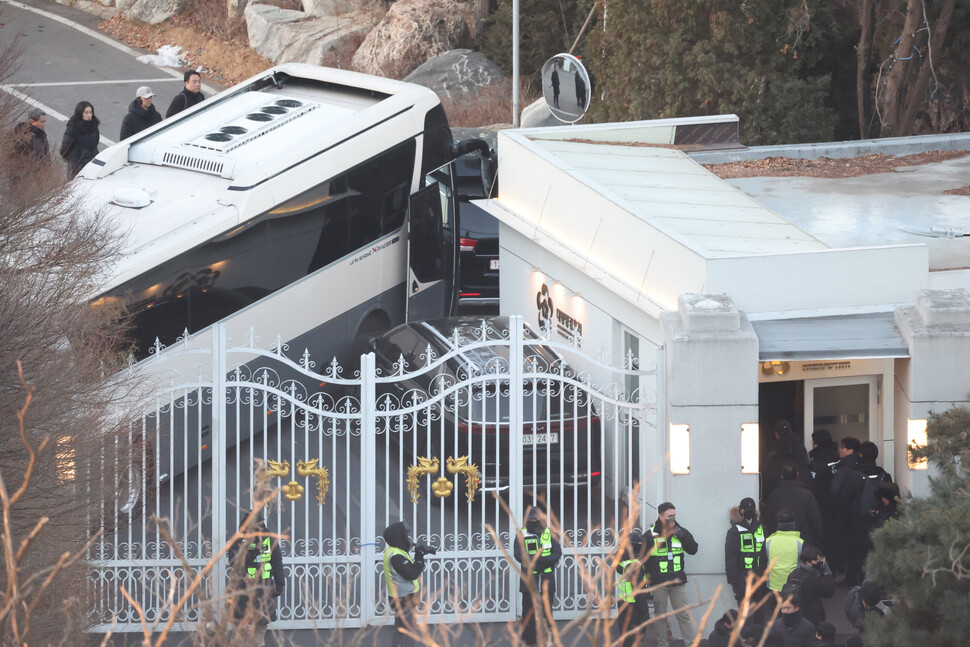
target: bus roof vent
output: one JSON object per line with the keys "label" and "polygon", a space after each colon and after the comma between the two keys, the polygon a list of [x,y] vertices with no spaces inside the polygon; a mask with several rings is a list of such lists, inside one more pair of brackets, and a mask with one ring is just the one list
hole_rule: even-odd
{"label": "bus roof vent", "polygon": [[223,161],[208,158],[171,150],[167,150],[163,152],[162,161],[162,165],[173,166],[222,176],[225,165]]}
{"label": "bus roof vent", "polygon": [[301,99],[282,97],[277,94],[266,95],[263,105],[248,106],[245,112],[238,114],[220,126],[187,142],[187,146],[224,153],[234,150],[294,120],[319,107],[317,103]]}

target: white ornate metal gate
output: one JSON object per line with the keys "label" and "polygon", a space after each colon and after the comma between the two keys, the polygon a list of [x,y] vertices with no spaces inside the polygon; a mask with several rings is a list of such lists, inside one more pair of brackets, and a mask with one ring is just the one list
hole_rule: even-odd
{"label": "white ornate metal gate", "polygon": [[[116,631],[140,630],[138,615],[120,592],[122,585],[152,621],[169,613],[167,601],[184,594],[188,580],[212,558],[250,510],[255,459],[272,461],[268,476],[282,489],[277,506],[267,513],[267,526],[289,537],[281,543],[288,584],[279,605],[278,628],[351,627],[389,620],[382,574],[383,527],[399,519],[407,520],[415,540],[438,547],[423,576],[432,622],[512,620],[516,615],[518,583],[506,557],[525,506],[541,499],[560,523],[564,551],[555,610],[558,618],[583,613],[590,598],[579,571],[611,549],[632,487],[654,461],[657,392],[662,374],[653,361],[644,369],[629,351],[619,368],[581,354],[576,348],[534,336],[518,317],[510,317],[508,329],[493,329],[485,323],[434,338],[435,346],[389,339],[378,355],[363,355],[361,369],[348,377],[335,362],[317,374],[307,352],[294,362],[279,339],[270,350],[261,349],[255,334],[236,346],[219,324],[157,353],[118,379],[135,379],[152,397],[139,399],[145,415],[128,436],[136,457],[129,466],[112,466],[120,484],[118,500],[105,503],[99,520],[107,532],[91,551],[92,584],[102,631],[114,622]],[[206,596],[221,595],[228,577],[222,559],[205,582]],[[201,619],[197,593],[178,620],[188,629]]]}

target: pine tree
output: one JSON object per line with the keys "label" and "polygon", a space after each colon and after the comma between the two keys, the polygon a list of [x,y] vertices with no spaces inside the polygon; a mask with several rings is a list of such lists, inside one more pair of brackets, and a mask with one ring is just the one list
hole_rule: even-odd
{"label": "pine tree", "polygon": [[867,576],[889,590],[895,600],[891,615],[866,621],[866,642],[884,647],[910,647],[917,645],[940,647],[964,647],[967,643],[967,629],[970,625],[970,450],[970,409],[959,407],[931,417],[928,424],[928,444],[910,454],[915,458],[926,458],[936,469],[938,474],[930,479],[930,495],[906,501],[901,517],[890,521],[873,534],[874,547],[867,562]]}
{"label": "pine tree", "polygon": [[585,61],[599,83],[590,117],[602,122],[734,113],[741,118],[742,140],[749,145],[828,140],[832,136],[834,116],[826,104],[830,77],[813,71],[824,52],[826,34],[831,21],[821,0],[793,3],[781,0],[748,1],[706,0],[687,2],[676,0],[605,0],[599,22],[590,37]]}

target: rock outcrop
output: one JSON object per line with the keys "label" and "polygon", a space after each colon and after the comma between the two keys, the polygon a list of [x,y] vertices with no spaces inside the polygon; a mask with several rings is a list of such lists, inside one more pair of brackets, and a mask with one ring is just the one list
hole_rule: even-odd
{"label": "rock outcrop", "polygon": [[337,16],[361,12],[371,11],[374,5],[374,0],[303,0],[302,5],[305,12],[314,16],[324,17]]}
{"label": "rock outcrop", "polygon": [[482,88],[505,81],[506,77],[499,67],[482,53],[466,49],[456,49],[431,58],[405,77],[405,81],[416,83],[432,89],[442,98],[463,99],[474,97]]}
{"label": "rock outcrop", "polygon": [[[180,0],[136,0],[127,7],[119,6],[125,16],[131,19],[138,20],[152,24],[157,24],[170,19],[178,13],[180,8]],[[122,1],[116,4],[120,5],[128,4]]]}
{"label": "rock outcrop", "polygon": [[467,45],[469,32],[459,4],[454,0],[399,0],[393,4],[385,17],[367,36],[353,58],[353,68],[359,71],[396,79],[401,79],[428,59],[448,51]]}
{"label": "rock outcrop", "polygon": [[338,16],[316,17],[303,12],[282,9],[271,5],[252,4],[245,11],[250,47],[275,63],[300,62],[346,68],[350,66],[351,58],[374,24],[374,20],[370,13],[360,12]]}

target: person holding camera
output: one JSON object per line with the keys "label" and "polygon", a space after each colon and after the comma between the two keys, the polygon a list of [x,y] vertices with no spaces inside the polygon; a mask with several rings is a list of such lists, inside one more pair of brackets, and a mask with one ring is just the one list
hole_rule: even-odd
{"label": "person holding camera", "polygon": [[662,619],[660,625],[656,631],[658,647],[667,647],[668,643],[667,631],[668,621],[663,616],[667,613],[668,605],[672,608],[678,621],[684,644],[691,644],[696,634],[692,616],[688,604],[686,589],[685,554],[694,555],[698,552],[698,545],[692,534],[688,530],[677,523],[675,506],[670,502],[663,502],[658,507],[658,518],[651,530],[656,545],[651,559],[655,578],[653,585],[662,585],[654,591],[655,616]]}
{"label": "person holding camera", "polygon": [[[388,526],[382,534],[386,543],[383,564],[389,602],[395,614],[395,629],[391,647],[417,644],[405,631],[416,631],[415,616],[420,597],[421,582],[420,578],[425,566],[424,558],[426,554],[435,554],[436,548],[412,543],[409,526],[403,520]],[[414,557],[408,552],[414,547]]]}
{"label": "person holding camera", "polygon": [[[536,621],[538,612],[545,618],[544,610],[547,600],[551,606],[556,590],[554,568],[560,559],[562,554],[560,543],[552,537],[552,533],[545,523],[542,511],[536,507],[531,507],[526,517],[526,524],[513,546],[514,557],[520,563],[524,574],[532,573],[530,580],[523,578],[520,583],[520,591],[523,595],[521,636],[524,643],[528,645],[537,645]],[[529,585],[531,579],[538,599],[533,600]],[[534,608],[539,605],[539,612]]]}
{"label": "person holding camera", "polygon": [[816,625],[827,619],[822,598],[830,598],[834,595],[835,585],[834,576],[825,559],[818,549],[812,546],[804,545],[801,550],[799,557],[799,565],[788,577],[787,584],[793,591],[799,595],[801,602],[800,608],[804,617]]}

